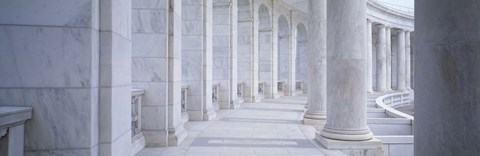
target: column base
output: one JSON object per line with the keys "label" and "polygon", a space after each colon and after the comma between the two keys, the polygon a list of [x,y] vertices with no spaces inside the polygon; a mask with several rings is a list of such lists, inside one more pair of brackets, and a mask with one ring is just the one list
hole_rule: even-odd
{"label": "column base", "polygon": [[379,140],[374,138],[369,140],[363,141],[350,141],[336,140],[327,138],[320,134],[322,132],[317,132],[316,135],[316,140],[318,141],[324,146],[328,149],[339,150],[363,150],[368,151],[364,153],[371,153],[365,155],[382,155],[384,154],[383,149],[383,145],[382,141]]}
{"label": "column base", "polygon": [[171,146],[177,146],[185,140],[187,136],[187,132],[183,125],[184,125],[183,123],[181,124],[175,128],[171,129],[168,130],[168,145]]}
{"label": "column base", "polygon": [[320,135],[324,137],[325,138],[333,139],[334,140],[353,141],[367,141],[373,139],[373,135],[369,129],[367,130],[351,131],[335,130],[327,128],[325,128],[321,131]]}
{"label": "column base", "polygon": [[247,103],[256,103],[261,101],[262,99],[260,95],[254,95],[256,96],[248,97],[244,97],[244,102]]}
{"label": "column base", "polygon": [[207,112],[197,111],[188,111],[189,121],[208,121],[216,117],[216,112],[213,110],[211,110]]}
{"label": "column base", "polygon": [[214,110],[210,110],[212,111],[204,112],[203,116],[203,120],[205,121],[209,121],[215,118],[216,116],[216,112]]}
{"label": "column base", "polygon": [[326,123],[326,114],[324,113],[313,114],[311,113],[305,113],[304,116],[303,121],[304,125],[310,125],[316,129],[317,131],[321,131],[325,125]]}

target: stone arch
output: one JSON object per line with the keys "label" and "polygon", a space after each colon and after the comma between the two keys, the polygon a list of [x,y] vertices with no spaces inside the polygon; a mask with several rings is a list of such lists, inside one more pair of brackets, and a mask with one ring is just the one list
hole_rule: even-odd
{"label": "stone arch", "polygon": [[[307,30],[304,24],[303,23],[299,23],[296,28],[297,33],[296,34],[296,56],[295,63],[296,67],[295,74],[296,81],[303,81],[304,84],[306,84],[308,80],[308,52],[308,39]],[[305,91],[305,90],[306,89],[302,90]]]}
{"label": "stone arch", "polygon": [[273,78],[273,65],[272,42],[272,31],[271,18],[269,10],[264,4],[260,4],[258,11],[259,26],[258,33],[258,53],[259,51],[258,60],[259,60],[258,65],[258,74],[260,82],[265,82],[264,93],[265,98],[271,98],[272,92],[272,85],[274,85]]}
{"label": "stone arch", "polygon": [[290,58],[291,54],[290,53],[290,39],[289,22],[285,16],[281,15],[278,20],[278,38],[277,42],[278,60],[277,64],[278,68],[278,82],[284,82],[284,86],[278,86],[283,88],[278,88],[279,92],[281,90],[286,91],[286,87],[285,89],[286,84],[289,84]]}

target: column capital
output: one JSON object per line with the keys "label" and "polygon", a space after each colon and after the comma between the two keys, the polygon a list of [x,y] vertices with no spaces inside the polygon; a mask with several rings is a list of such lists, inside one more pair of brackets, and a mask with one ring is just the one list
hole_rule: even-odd
{"label": "column capital", "polygon": [[367,18],[366,21],[367,19],[367,23],[372,23],[372,20],[371,20]]}
{"label": "column capital", "polygon": [[386,25],[379,23],[375,25],[376,27],[381,28],[386,28]]}

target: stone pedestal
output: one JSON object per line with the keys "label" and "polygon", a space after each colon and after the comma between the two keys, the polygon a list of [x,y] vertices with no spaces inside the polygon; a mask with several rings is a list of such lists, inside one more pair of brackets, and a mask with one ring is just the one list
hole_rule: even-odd
{"label": "stone pedestal", "polygon": [[373,139],[365,141],[358,141],[354,142],[329,139],[321,136],[317,133],[316,135],[316,139],[323,145],[328,149],[345,151],[347,153],[354,153],[356,154],[351,154],[349,155],[362,156],[383,156],[384,154],[383,145],[382,141],[381,141],[377,139]]}

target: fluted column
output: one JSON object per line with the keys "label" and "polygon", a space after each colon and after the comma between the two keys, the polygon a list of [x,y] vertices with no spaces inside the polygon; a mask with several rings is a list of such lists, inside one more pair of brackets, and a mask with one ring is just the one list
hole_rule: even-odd
{"label": "fluted column", "polygon": [[387,26],[386,29],[386,89],[387,91],[391,91],[392,89],[392,56],[391,51],[392,53],[391,42],[391,27]]}
{"label": "fluted column", "polygon": [[403,30],[399,30],[398,33],[398,53],[397,70],[398,68],[397,75],[398,78],[397,83],[397,90],[401,91],[406,90],[406,86],[405,88],[406,82],[406,75],[405,77],[406,69],[406,63],[405,56],[406,58],[405,45],[405,31]]}
{"label": "fluted column", "polygon": [[381,92],[386,91],[386,83],[387,85],[386,78],[387,73],[386,56],[386,29],[384,25],[377,25],[377,42],[376,47],[377,47],[376,51],[377,55],[376,68],[377,69],[376,76],[377,76],[376,81],[376,91]]}
{"label": "fluted column", "polygon": [[309,0],[309,17],[310,15],[309,31],[308,35],[310,44],[309,45],[309,55],[308,59],[309,67],[309,85],[308,104],[309,106],[304,116],[304,124],[311,125],[319,125],[323,126],[325,124],[326,116],[326,49],[326,40],[327,36],[326,33],[327,29],[326,24],[327,20],[326,19],[327,15],[326,6],[327,8],[326,0]]}
{"label": "fluted column", "polygon": [[405,64],[406,70],[405,76],[406,80],[406,88],[407,90],[411,90],[411,62],[411,44],[410,33],[412,32],[406,31],[405,34],[405,54],[406,66]]}
{"label": "fluted column", "polygon": [[416,0],[415,5],[415,90],[415,156],[476,156],[480,154],[480,61],[480,13],[478,8],[480,4],[478,0]]}
{"label": "fluted column", "polygon": [[365,47],[366,31],[365,25],[366,13],[366,0],[328,0],[327,6],[328,10],[327,17],[327,79],[327,113],[327,122],[321,133],[321,138],[317,134],[317,139],[328,148],[335,145],[328,144],[329,140],[353,141],[370,140],[373,136],[367,125],[366,118],[366,85],[365,81],[366,67]]}
{"label": "fluted column", "polygon": [[373,57],[372,50],[373,50],[372,43],[372,23],[371,21],[367,19],[367,26],[366,30],[367,40],[366,44],[367,66],[367,76],[366,81],[367,91],[368,93],[372,93],[373,91],[373,65],[372,61]]}

